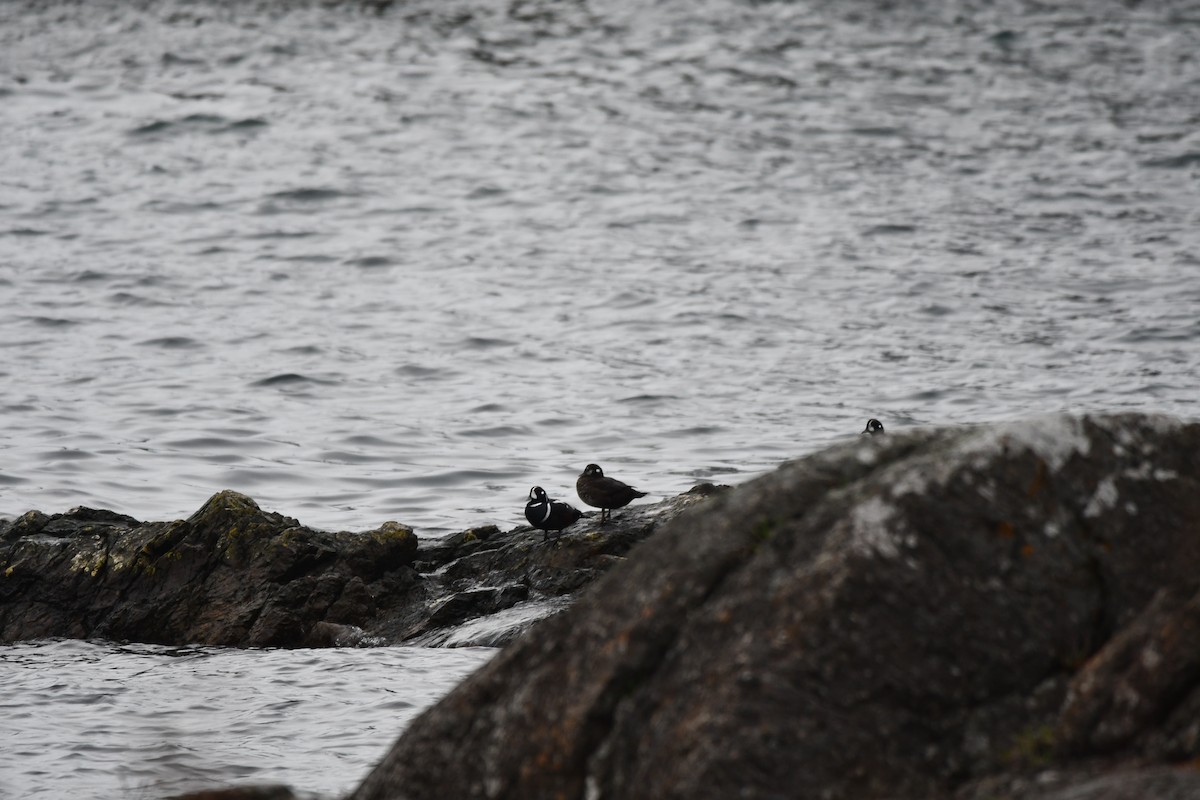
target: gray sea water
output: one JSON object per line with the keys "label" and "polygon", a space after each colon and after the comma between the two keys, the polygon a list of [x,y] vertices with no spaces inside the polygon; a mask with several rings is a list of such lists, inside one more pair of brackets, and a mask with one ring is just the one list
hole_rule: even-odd
{"label": "gray sea water", "polygon": [[332,797],[349,791],[385,753],[401,728],[495,653],[485,648],[443,650],[399,647],[315,650],[243,650],[59,641],[0,646],[3,693],[0,697],[0,798],[123,798],[148,800],[182,792],[241,784],[289,784],[307,797]]}
{"label": "gray sea water", "polygon": [[[94,505],[153,520],[186,517],[217,489],[232,488],[316,528],[367,529],[393,518],[430,537],[478,524],[517,525],[530,484],[574,503],[573,479],[589,461],[659,497],[706,480],[734,483],[859,431],[870,415],[892,427],[983,422],[1057,410],[1153,410],[1194,417],[1200,367],[1200,5],[1194,2],[953,2],[682,0],[404,0],[391,5],[7,0],[0,16],[0,516]],[[82,703],[71,723],[32,730],[21,751],[79,751],[48,762],[7,756],[0,779],[17,796],[113,796],[142,739],[87,762],[88,728],[110,724]],[[243,718],[238,742],[282,736],[296,752],[290,782],[322,791],[350,785],[391,734],[359,747],[334,779],[321,729],[266,710]],[[386,659],[339,684],[340,653],[209,654],[246,661],[247,685],[271,685],[277,670],[321,671],[358,706],[390,702],[379,687],[405,690]],[[89,664],[112,661],[118,674],[156,657],[169,677],[177,660],[98,644],[37,646],[34,651],[86,685]],[[131,723],[188,746],[188,687],[163,719],[152,705]],[[200,737],[187,758],[223,764],[221,736]],[[6,712],[38,714],[42,695],[17,693]],[[191,764],[176,751],[158,755],[156,776]],[[5,684],[26,655],[21,645],[0,662]],[[454,676],[460,655],[434,651]]]}

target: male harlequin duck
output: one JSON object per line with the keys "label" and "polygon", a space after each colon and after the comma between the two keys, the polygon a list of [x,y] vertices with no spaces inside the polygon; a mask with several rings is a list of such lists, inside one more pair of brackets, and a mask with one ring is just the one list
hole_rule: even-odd
{"label": "male harlequin duck", "polygon": [[624,507],[634,499],[646,496],[645,492],[639,491],[616,479],[604,476],[603,472],[597,464],[589,464],[578,478],[576,485],[578,495],[584,503],[602,510],[600,523],[605,523],[610,517],[610,510]]}
{"label": "male harlequin duck", "polygon": [[582,516],[581,512],[572,506],[563,502],[550,500],[542,487],[536,485],[530,489],[529,500],[525,508],[525,515],[530,524],[535,528],[543,530],[543,542],[547,539],[549,531],[560,531],[572,524]]}
{"label": "male harlequin duck", "polygon": [[872,418],[867,421],[866,427],[861,435],[869,435],[882,434],[885,432],[882,424],[879,420]]}

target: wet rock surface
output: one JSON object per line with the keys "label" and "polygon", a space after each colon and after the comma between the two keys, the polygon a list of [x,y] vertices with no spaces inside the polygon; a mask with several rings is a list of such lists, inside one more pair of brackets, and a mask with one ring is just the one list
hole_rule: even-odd
{"label": "wet rock surface", "polygon": [[352,797],[356,800],[439,797],[768,798],[1036,798],[1042,800],[1200,797],[1200,426],[1149,415],[1054,417],[995,426],[866,437],[792,463],[678,517],[587,589],[570,608],[534,627],[412,725]]}
{"label": "wet rock surface", "polygon": [[713,486],[700,488],[660,503],[630,508],[602,527],[588,516],[552,539],[526,526],[503,532],[493,527],[465,531],[442,540],[420,541],[410,528],[392,521],[366,532],[324,532],[302,526],[296,519],[261,510],[251,498],[231,491],[219,492],[187,520],[145,523],[110,511],[79,508],[55,516],[34,511],[0,525],[0,642],[52,637],[96,638],[153,643],[246,646],[352,646],[404,642],[446,644],[454,627],[526,603],[526,614],[510,614],[500,628],[481,627],[475,639],[460,636],[452,643],[502,645],[541,617],[561,609],[572,594],[611,567],[666,520],[717,490]]}

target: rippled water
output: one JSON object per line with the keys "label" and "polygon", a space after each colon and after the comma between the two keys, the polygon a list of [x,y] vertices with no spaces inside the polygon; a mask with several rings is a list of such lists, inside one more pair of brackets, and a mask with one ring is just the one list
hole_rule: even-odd
{"label": "rippled water", "polygon": [[64,5],[29,1],[0,4],[0,513],[101,505],[147,519],[185,517],[217,489],[234,488],[316,527],[356,529],[398,518],[427,536],[486,522],[515,525],[531,483],[573,500],[572,479],[591,460],[653,493],[672,494],[703,478],[735,482],[882,418],[891,426],[975,422],[1050,410],[1148,408],[1191,415],[1200,363],[1200,13],[1194,3],[812,3],[406,0],[379,14],[354,7],[113,2]]}
{"label": "rippled water", "polygon": [[303,792],[328,797],[351,790],[388,749],[400,729],[496,652],[488,649],[435,650],[397,647],[351,650],[252,651],[72,642],[39,642],[0,646],[0,675],[5,689],[0,699],[0,798],[150,798],[232,784],[286,783]]}
{"label": "rippled water", "polygon": [[[702,478],[735,482],[860,429],[869,415],[891,427],[984,421],[1063,409],[1153,409],[1193,417],[1200,362],[1200,12],[1193,2],[844,2],[403,0],[378,13],[351,5],[9,0],[0,14],[0,516],[90,504],[153,520],[187,516],[217,489],[235,488],[312,526],[355,530],[396,518],[428,536],[487,522],[515,525],[531,483],[573,502],[573,477],[590,461],[654,494],[674,494]],[[178,777],[275,778],[318,792],[346,786],[390,741],[390,728],[483,658],[449,652],[240,653],[54,644],[0,650],[9,717],[21,720],[20,788],[99,786],[135,791]],[[404,665],[417,659],[439,688],[410,687]],[[225,730],[211,707],[236,714],[236,732]]]}

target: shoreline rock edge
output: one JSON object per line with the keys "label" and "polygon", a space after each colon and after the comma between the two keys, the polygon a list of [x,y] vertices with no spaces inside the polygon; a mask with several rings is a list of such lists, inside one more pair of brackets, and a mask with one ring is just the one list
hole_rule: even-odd
{"label": "shoreline rock edge", "polygon": [[411,724],[350,800],[448,797],[569,798],[900,798],[1086,800],[1200,797],[1200,432],[1200,426],[1162,417],[1125,414],[1109,416],[1058,416],[977,428],[923,431],[847,443],[794,462],[677,517],[622,563],[592,584],[568,610],[537,625]]}

